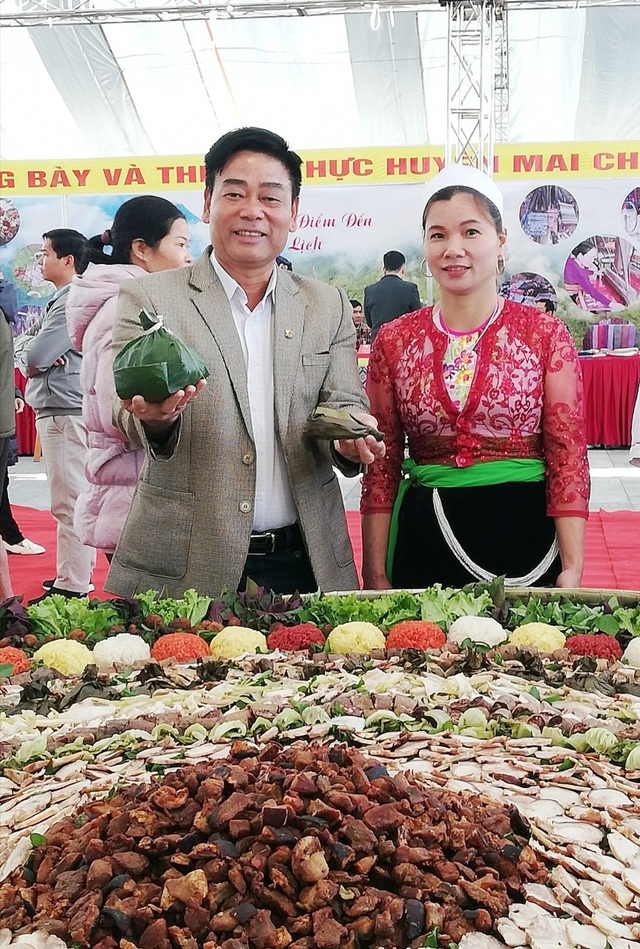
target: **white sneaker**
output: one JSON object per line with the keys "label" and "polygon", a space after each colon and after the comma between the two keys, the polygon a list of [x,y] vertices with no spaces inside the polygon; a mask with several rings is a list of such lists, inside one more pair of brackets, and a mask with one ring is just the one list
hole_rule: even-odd
{"label": "white sneaker", "polygon": [[17,544],[11,545],[3,541],[4,546],[8,553],[27,555],[34,555],[43,554],[47,548],[35,543],[26,537],[23,541]]}

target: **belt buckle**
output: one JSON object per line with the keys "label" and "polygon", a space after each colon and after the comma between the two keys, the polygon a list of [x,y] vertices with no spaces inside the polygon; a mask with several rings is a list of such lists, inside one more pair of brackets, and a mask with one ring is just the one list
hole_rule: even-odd
{"label": "belt buckle", "polygon": [[256,534],[252,534],[250,544],[257,542],[264,542],[264,549],[250,551],[255,556],[265,556],[274,552],[276,544],[276,536],[274,532],[269,531]]}

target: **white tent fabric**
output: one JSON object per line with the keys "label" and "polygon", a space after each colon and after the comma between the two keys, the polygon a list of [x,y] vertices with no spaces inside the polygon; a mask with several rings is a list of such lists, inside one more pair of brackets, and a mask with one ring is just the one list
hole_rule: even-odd
{"label": "white tent fabric", "polygon": [[[263,19],[217,20],[18,28],[0,27],[0,158],[9,159],[125,156],[203,153],[220,133],[240,125],[262,125],[279,131],[298,149],[414,144],[445,144],[447,117],[446,88],[447,16],[445,8],[421,13],[383,13],[379,31],[372,31],[368,14]],[[509,9],[509,141],[640,140],[640,98],[637,94],[637,38],[640,34],[640,5],[628,6],[582,7],[578,9]]]}

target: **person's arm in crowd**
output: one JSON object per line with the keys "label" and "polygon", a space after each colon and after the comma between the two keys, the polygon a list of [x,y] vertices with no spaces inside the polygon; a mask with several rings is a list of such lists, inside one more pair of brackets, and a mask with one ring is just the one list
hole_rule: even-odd
{"label": "person's arm in crowd", "polygon": [[400,481],[405,439],[402,420],[394,399],[391,360],[388,356],[384,326],[370,358],[367,380],[367,389],[372,411],[378,420],[378,426],[385,434],[386,454],[378,463],[368,469],[363,478],[361,500],[361,527],[363,546],[363,581],[365,589],[390,589],[392,584],[386,569],[387,554],[392,512]]}
{"label": "person's arm in crowd", "polygon": [[39,375],[45,372],[55,364],[59,364],[66,354],[72,347],[68,332],[65,311],[65,298],[53,302],[37,331],[31,330],[19,337],[14,346],[15,360],[24,375],[31,377]]}
{"label": "person's arm in crowd", "polygon": [[391,513],[385,512],[378,512],[361,515],[361,528],[363,547],[363,588],[369,590],[390,589],[392,585],[386,570],[386,560],[391,518]]}
{"label": "person's arm in crowd", "polygon": [[10,576],[9,567],[8,555],[6,550],[4,544],[0,544],[0,601],[6,600],[14,596],[12,584]]}
{"label": "person's arm in crowd", "polygon": [[412,312],[416,310],[421,308],[422,305],[417,285],[412,283],[411,285],[412,289],[411,300],[407,312]]}
{"label": "person's arm in crowd", "polygon": [[562,566],[562,570],[557,579],[556,583],[557,587],[568,587],[573,588],[581,586],[584,563],[584,556],[586,525],[586,520],[581,517],[564,516],[555,518],[555,524]]}
{"label": "person's arm in crowd", "polygon": [[371,330],[372,328],[372,324],[371,315],[370,311],[369,306],[368,296],[365,288],[364,296],[363,309],[363,317],[364,321]]}
{"label": "person's arm in crowd", "polygon": [[555,319],[548,343],[543,396],[543,446],[546,469],[547,513],[554,518],[562,566],[562,570],[556,581],[558,586],[580,586],[584,564],[585,523],[588,516],[590,485],[584,418],[580,364],[574,343],[564,323]]}
{"label": "person's arm in crowd", "polygon": [[14,337],[14,364],[21,372],[23,376],[27,377],[26,360],[26,350],[34,336],[39,332],[43,318],[42,313],[39,318],[25,332]]}

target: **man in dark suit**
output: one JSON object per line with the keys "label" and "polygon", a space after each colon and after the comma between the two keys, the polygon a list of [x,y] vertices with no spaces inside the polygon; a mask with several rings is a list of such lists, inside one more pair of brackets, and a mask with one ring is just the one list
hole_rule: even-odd
{"label": "man in dark suit", "polygon": [[364,311],[365,319],[372,331],[371,338],[372,345],[381,325],[391,321],[404,314],[419,309],[421,305],[417,284],[403,280],[406,269],[406,259],[400,251],[388,251],[383,258],[383,277],[375,284],[365,287],[364,296]]}

